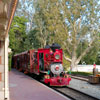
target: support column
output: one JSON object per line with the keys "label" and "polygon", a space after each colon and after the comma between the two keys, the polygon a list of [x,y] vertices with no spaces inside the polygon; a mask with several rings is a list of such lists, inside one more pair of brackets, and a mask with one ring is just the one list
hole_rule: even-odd
{"label": "support column", "polygon": [[1,41],[0,39],[0,100],[4,100],[4,85],[5,87],[4,83],[5,85],[4,80],[4,40]]}
{"label": "support column", "polygon": [[5,57],[4,61],[4,65],[5,71],[4,69],[5,75],[5,79],[4,77],[5,81],[5,90],[4,97],[5,95],[5,100],[9,100],[9,82],[8,81],[9,75],[8,62],[8,45],[9,41],[8,40],[8,35],[5,39],[4,50],[4,59]]}
{"label": "support column", "polygon": [[9,74],[8,69],[8,37],[6,37],[5,40],[0,40],[0,100],[9,100],[9,88],[8,75],[9,75],[8,72]]}

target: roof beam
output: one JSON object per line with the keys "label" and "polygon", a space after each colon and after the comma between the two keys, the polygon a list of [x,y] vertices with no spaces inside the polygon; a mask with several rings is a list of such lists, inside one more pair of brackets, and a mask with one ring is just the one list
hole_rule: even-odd
{"label": "roof beam", "polygon": [[15,12],[18,1],[19,0],[0,0],[0,41],[3,37],[4,38],[8,35],[8,31],[9,31],[12,20]]}

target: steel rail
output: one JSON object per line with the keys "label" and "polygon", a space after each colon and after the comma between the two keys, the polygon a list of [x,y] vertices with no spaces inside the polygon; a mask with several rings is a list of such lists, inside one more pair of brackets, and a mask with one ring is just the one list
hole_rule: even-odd
{"label": "steel rail", "polygon": [[[56,87],[58,88],[53,87],[52,89],[56,90],[57,91],[70,98],[73,100],[95,100],[100,100],[100,99],[95,97],[82,92],[78,90],[74,89],[70,87],[60,88]],[[76,96],[75,98],[75,94],[74,96],[70,94],[73,92],[73,93],[77,92],[75,93],[79,95]],[[80,98],[78,99],[78,97],[77,96],[80,96],[81,97],[81,95],[84,99],[80,99]],[[90,98],[89,99],[85,99],[86,98]],[[69,93],[67,92],[66,91],[69,91]],[[65,90],[65,89],[66,89],[67,90]],[[71,92],[70,93],[70,91],[71,91]]]}

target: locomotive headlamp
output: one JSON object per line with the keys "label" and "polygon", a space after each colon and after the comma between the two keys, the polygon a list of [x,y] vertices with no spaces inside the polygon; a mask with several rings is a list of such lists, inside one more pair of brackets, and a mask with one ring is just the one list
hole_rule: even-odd
{"label": "locomotive headlamp", "polygon": [[57,72],[59,70],[59,66],[58,65],[55,69]]}
{"label": "locomotive headlamp", "polygon": [[58,54],[56,54],[55,57],[56,59],[60,59],[60,55]]}

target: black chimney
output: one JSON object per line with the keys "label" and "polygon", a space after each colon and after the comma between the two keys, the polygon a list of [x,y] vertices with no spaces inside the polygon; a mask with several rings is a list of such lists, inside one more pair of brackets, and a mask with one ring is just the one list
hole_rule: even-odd
{"label": "black chimney", "polygon": [[53,43],[52,46],[50,46],[53,52],[55,52],[55,49],[60,49],[61,47],[59,44],[55,43]]}

